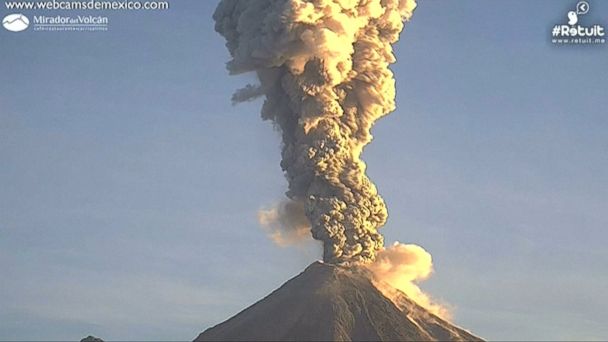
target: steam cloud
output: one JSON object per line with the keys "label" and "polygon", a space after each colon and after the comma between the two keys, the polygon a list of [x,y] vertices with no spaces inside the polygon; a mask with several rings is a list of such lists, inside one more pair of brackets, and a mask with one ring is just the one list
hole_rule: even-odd
{"label": "steam cloud", "polygon": [[279,203],[277,206],[270,209],[260,210],[258,213],[258,220],[267,232],[270,238],[278,245],[283,247],[299,243],[310,237],[310,232],[311,226],[305,214],[304,203],[289,200]]}
{"label": "steam cloud", "polygon": [[416,5],[415,0],[255,0],[222,0],[214,13],[215,28],[227,41],[226,45],[232,57],[226,65],[231,74],[255,71],[261,84],[247,86],[234,94],[233,102],[247,101],[264,94],[265,100],[262,110],[263,119],[272,121],[281,130],[283,143],[281,165],[290,184],[286,194],[291,200],[302,204],[314,238],[323,241],[325,261],[333,263],[371,262],[383,247],[383,238],[377,230],[387,221],[387,210],[374,185],[365,174],[366,165],[360,159],[361,151],[372,139],[370,129],[376,120],[394,110],[395,82],[388,65],[395,62],[391,44],[397,41],[405,20],[410,18]]}
{"label": "steam cloud", "polygon": [[[371,271],[376,281],[376,286],[389,298],[395,298],[392,288],[400,290],[421,306],[438,316],[447,319],[451,317],[449,309],[433,301],[430,296],[425,293],[418,287],[417,283],[428,278],[433,273],[433,266],[431,254],[421,247],[413,244],[403,244],[396,241],[393,245],[378,252],[375,261],[367,266]],[[386,282],[390,287],[383,286]]]}

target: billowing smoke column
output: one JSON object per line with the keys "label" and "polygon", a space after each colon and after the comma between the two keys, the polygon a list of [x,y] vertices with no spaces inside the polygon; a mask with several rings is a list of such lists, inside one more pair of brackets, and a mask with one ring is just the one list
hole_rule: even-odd
{"label": "billowing smoke column", "polygon": [[387,210],[374,185],[365,174],[366,165],[360,159],[362,148],[372,140],[370,129],[376,120],[394,110],[395,84],[389,65],[395,61],[391,44],[397,41],[405,20],[409,19],[416,5],[415,0],[223,0],[218,6],[213,17],[216,22],[216,29],[227,41],[226,45],[232,57],[227,66],[231,74],[256,71],[261,85],[249,85],[234,94],[233,101],[240,102],[264,95],[266,99],[262,109],[262,118],[272,120],[281,131],[283,141],[281,165],[289,182],[289,188],[286,194],[293,201],[304,204],[304,212],[310,223],[313,237],[324,242],[324,261],[334,263],[371,262],[383,247],[383,239],[378,230],[387,220]]}

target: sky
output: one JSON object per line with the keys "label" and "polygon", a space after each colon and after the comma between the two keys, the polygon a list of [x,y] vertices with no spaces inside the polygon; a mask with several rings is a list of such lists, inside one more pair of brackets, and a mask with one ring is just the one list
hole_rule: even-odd
{"label": "sky", "polygon": [[[224,320],[271,292],[320,257],[320,247],[313,242],[294,248],[275,247],[257,223],[257,212],[283,199],[286,186],[280,167],[280,135],[260,117],[261,99],[233,106],[229,99],[234,90],[255,81],[254,75],[229,76],[224,66],[229,57],[222,38],[213,30],[214,1],[172,0],[170,10],[155,12],[110,11],[108,32],[9,32],[0,28],[0,240],[0,340],[75,340],[91,334],[107,339],[136,340],[190,340],[205,329]],[[489,340],[604,340],[608,338],[608,248],[608,125],[606,87],[608,76],[608,46],[551,46],[551,27],[567,22],[566,14],[577,1],[422,1],[395,46],[396,63],[392,66],[397,82],[397,109],[373,128],[374,141],[363,151],[369,174],[388,205],[389,221],[382,231],[388,244],[397,241],[419,244],[432,254],[436,273],[420,287],[452,308],[455,323]],[[585,21],[608,25],[608,3],[594,0]],[[98,13],[22,11],[26,14],[70,15]],[[2,5],[1,17],[9,13]]]}

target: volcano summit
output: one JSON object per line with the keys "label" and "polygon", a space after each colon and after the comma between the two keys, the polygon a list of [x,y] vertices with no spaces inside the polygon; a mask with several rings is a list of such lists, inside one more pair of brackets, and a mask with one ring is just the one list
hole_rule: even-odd
{"label": "volcano summit", "polygon": [[362,268],[352,267],[348,268],[319,262],[314,262],[303,272],[290,280],[266,297],[226,321],[206,330],[197,337],[195,341],[379,341],[433,341],[437,340],[472,341],[483,341],[478,337],[449,323],[426,310],[397,290],[391,301],[374,284],[368,271]]}

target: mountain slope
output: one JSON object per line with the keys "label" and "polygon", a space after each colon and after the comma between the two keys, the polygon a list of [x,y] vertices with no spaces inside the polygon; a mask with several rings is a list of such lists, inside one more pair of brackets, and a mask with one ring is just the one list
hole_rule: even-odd
{"label": "mountain slope", "polygon": [[293,278],[268,296],[226,321],[206,330],[197,337],[195,341],[240,340],[272,341],[281,340],[307,341],[348,340],[479,340],[479,338],[437,317],[416,304],[403,294],[397,291],[395,303],[384,296],[373,284],[364,270],[348,268],[317,262],[309,266],[304,272]]}

